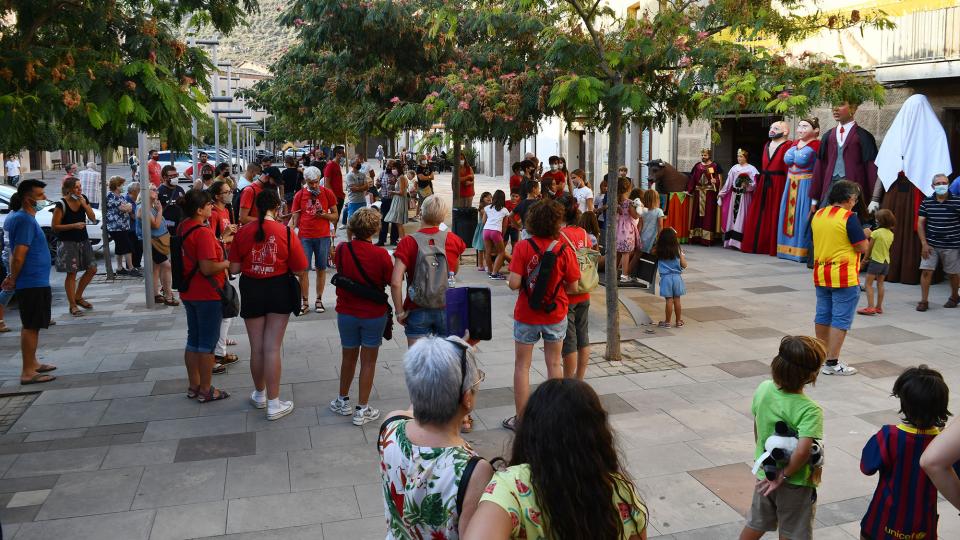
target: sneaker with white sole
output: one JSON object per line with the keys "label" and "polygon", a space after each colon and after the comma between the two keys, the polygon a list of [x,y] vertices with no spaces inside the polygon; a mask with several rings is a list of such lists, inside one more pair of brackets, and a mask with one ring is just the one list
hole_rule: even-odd
{"label": "sneaker with white sole", "polygon": [[857,369],[849,366],[839,361],[837,364],[832,366],[828,365],[824,365],[821,370],[821,373],[826,375],[847,376],[853,375],[857,373]]}
{"label": "sneaker with white sole", "polygon": [[267,420],[276,420],[290,414],[294,409],[294,403],[291,401],[279,401],[279,405],[276,409],[267,408]]}
{"label": "sneaker with white sole", "polygon": [[263,409],[267,407],[267,400],[264,394],[263,400],[257,400],[255,396],[256,396],[256,392],[252,392],[250,396],[250,401],[253,406],[258,409]]}
{"label": "sneaker with white sole", "polygon": [[349,399],[344,400],[339,397],[334,400],[330,402],[330,410],[338,414],[345,416],[352,416],[354,413],[354,409]]}
{"label": "sneaker with white sole", "polygon": [[369,406],[361,408],[358,405],[353,415],[352,423],[356,426],[361,426],[379,418],[380,414],[379,410]]}

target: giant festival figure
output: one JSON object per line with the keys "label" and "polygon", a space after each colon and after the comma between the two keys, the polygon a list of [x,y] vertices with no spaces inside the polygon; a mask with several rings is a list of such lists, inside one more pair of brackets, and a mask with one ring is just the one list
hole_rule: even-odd
{"label": "giant festival figure", "polygon": [[687,191],[689,179],[687,175],[679,171],[670,164],[658,158],[647,163],[651,178],[655,183],[655,189],[661,194],[661,207],[666,213],[664,228],[671,227],[677,231],[677,237],[681,244],[689,242],[691,211],[691,198]]}
{"label": "giant festival figure", "polygon": [[797,125],[797,139],[784,155],[784,163],[789,166],[786,189],[783,194],[780,209],[780,216],[777,234],[777,257],[800,262],[807,262],[812,244],[812,237],[809,229],[810,205],[809,189],[813,178],[813,171],[820,145],[818,138],[820,133],[819,121],[816,117],[800,120]]}
{"label": "giant festival figure", "polygon": [[779,222],[781,200],[786,185],[787,167],[783,157],[792,145],[788,138],[789,126],[784,121],[777,121],[771,125],[768,134],[770,140],[764,146],[760,176],[746,218],[743,230],[743,239],[741,243],[741,251],[747,253],[767,254],[774,257],[777,253],[777,226]]}
{"label": "giant festival figure", "polygon": [[690,228],[690,242],[708,246],[717,243],[721,240],[719,213],[719,207],[717,203],[717,194],[723,182],[723,169],[712,160],[712,151],[705,147],[701,152],[701,161],[694,166],[690,174],[687,190],[692,196],[692,212]]}
{"label": "giant festival figure", "polygon": [[724,247],[740,249],[742,238],[743,225],[756,183],[760,172],[752,164],[748,163],[749,153],[740,148],[737,153],[737,163],[730,169],[725,183],[718,195],[718,203],[721,207],[721,227],[723,231]]}

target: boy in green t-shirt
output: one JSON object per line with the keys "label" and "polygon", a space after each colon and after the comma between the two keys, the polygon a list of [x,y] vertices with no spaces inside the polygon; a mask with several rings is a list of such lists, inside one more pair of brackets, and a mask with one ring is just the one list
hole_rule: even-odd
{"label": "boy in green t-shirt", "polygon": [[778,471],[775,480],[768,480],[760,471],[747,521],[739,540],[759,540],[766,531],[779,531],[780,537],[792,540],[812,539],[812,535],[817,486],[819,482],[819,469],[814,473],[809,464],[813,442],[823,437],[823,413],[821,407],[803,393],[804,386],[815,382],[826,357],[826,351],[822,341],[806,336],[787,336],[782,339],[778,354],[771,363],[772,380],[762,382],[755,391],[751,408],[755,419],[754,430],[756,438],[755,459],[765,452],[765,442],[775,431],[776,422],[782,421],[797,432],[799,441],[786,466]]}
{"label": "boy in green t-shirt", "polygon": [[[881,209],[876,212],[875,217],[877,224],[877,229],[872,232],[870,239],[870,244],[866,256],[867,261],[866,270],[866,279],[864,287],[866,294],[868,306],[857,311],[860,315],[876,315],[884,313],[882,307],[884,296],[884,282],[889,269],[890,259],[890,251],[894,237],[893,230],[896,226],[896,219],[893,213],[887,209]],[[873,285],[876,281],[876,303],[874,303],[874,292]]]}

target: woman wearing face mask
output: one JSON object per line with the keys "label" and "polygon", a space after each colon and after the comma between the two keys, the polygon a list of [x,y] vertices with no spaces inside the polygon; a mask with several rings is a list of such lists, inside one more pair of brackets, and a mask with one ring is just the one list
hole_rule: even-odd
{"label": "woman wearing face mask", "polygon": [[417,179],[418,197],[418,203],[417,218],[419,218],[423,200],[433,194],[433,186],[434,174],[426,155],[421,155],[418,164],[415,169]]}
{"label": "woman wearing face mask", "polygon": [[[386,161],[386,166],[380,176],[376,183],[381,200],[381,204],[380,209],[382,217],[381,226],[377,242],[374,244],[381,247],[387,243],[387,237],[389,232],[390,239],[389,243],[395,245],[397,241],[399,226],[395,223],[391,223],[387,221],[387,216],[390,215],[393,208],[395,195],[397,195],[397,187],[402,171],[398,161],[390,159]],[[406,208],[404,205],[404,218],[406,215]],[[400,203],[398,197],[396,203]]]}
{"label": "woman wearing face mask", "polygon": [[[558,156],[550,156],[548,160],[550,168],[549,171],[541,175],[541,182],[548,181],[548,185],[552,185],[551,193],[551,197],[558,197],[562,195],[567,186],[567,175],[562,169],[562,159]],[[546,196],[547,191],[542,183],[541,188],[542,193]]]}
{"label": "woman wearing face mask", "polygon": [[[316,272],[316,295],[314,305],[315,312],[324,314],[325,310],[322,300],[325,282],[325,273],[328,262],[332,240],[331,235],[331,224],[336,223],[338,218],[337,201],[333,191],[321,185],[320,170],[314,167],[308,167],[303,172],[307,184],[293,198],[290,228],[296,228],[308,263],[313,265]],[[309,309],[308,301],[309,287],[309,268],[300,274],[301,294],[302,299],[300,315],[306,314]]]}
{"label": "woman wearing face mask", "polygon": [[460,154],[459,168],[460,196],[462,200],[461,203],[462,206],[472,206],[472,200],[475,194],[474,179],[474,172],[472,168],[466,161],[464,154]]}
{"label": "woman wearing face mask", "polygon": [[[233,190],[227,182],[219,180],[213,183],[208,190],[214,204],[209,219],[209,224],[215,235],[222,245],[225,254],[228,254],[237,230],[237,225],[232,223],[231,212],[229,207],[233,194]],[[236,362],[240,359],[236,354],[227,352],[227,346],[236,345],[236,341],[227,338],[233,318],[224,318],[221,323],[219,338],[214,352],[216,363],[214,367],[214,373],[220,373],[225,371],[225,366]]]}
{"label": "woman wearing face mask", "polygon": [[394,183],[389,187],[393,202],[387,210],[383,210],[383,225],[380,232],[381,241],[386,239],[385,227],[388,225],[397,232],[398,237],[392,235],[393,239],[392,243],[396,245],[406,236],[404,226],[408,221],[409,197],[410,171],[403,175],[402,166],[398,163],[391,169],[391,173],[395,178]]}

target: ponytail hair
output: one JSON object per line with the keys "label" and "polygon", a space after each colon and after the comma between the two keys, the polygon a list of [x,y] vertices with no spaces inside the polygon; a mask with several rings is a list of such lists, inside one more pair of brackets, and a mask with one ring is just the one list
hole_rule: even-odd
{"label": "ponytail hair", "polygon": [[176,202],[181,209],[185,218],[193,218],[199,210],[203,209],[207,203],[211,202],[211,197],[209,193],[203,190],[191,189]]}
{"label": "ponytail hair", "polygon": [[266,189],[257,195],[255,201],[255,205],[258,211],[258,228],[255,237],[255,242],[263,242],[265,239],[265,234],[263,226],[267,212],[276,210],[280,205],[280,198],[278,192],[271,189]]}
{"label": "ponytail hair", "polygon": [[22,208],[22,199],[19,193],[14,193],[10,198],[9,202],[8,207],[11,212],[18,211]]}

